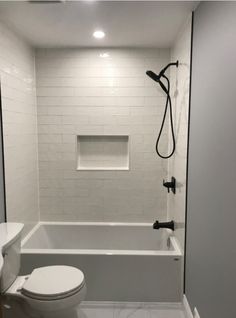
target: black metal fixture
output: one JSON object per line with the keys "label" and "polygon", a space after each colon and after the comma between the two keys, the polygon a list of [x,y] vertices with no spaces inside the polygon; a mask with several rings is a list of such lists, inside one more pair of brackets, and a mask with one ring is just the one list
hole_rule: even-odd
{"label": "black metal fixture", "polygon": [[[170,63],[165,67],[157,74],[150,70],[146,71],[146,74],[153,80],[159,84],[165,93],[166,95],[166,103],[162,122],[160,130],[157,138],[156,145],[156,152],[158,156],[164,159],[168,159],[169,158],[174,154],[176,146],[176,144],[174,132],[173,117],[172,112],[172,105],[170,93],[170,82],[168,78],[165,74],[166,70],[171,66],[175,66],[177,67],[179,66],[179,62],[177,60],[176,62]],[[160,140],[163,130],[166,119],[167,112],[168,108],[169,105],[170,126],[171,127],[172,143],[172,149],[169,154],[161,154],[159,150],[159,144]],[[167,85],[163,83],[162,78],[166,81]]]}
{"label": "black metal fixture", "polygon": [[173,232],[175,229],[175,224],[173,220],[169,222],[163,222],[155,221],[153,225],[153,229],[159,229],[164,228],[171,229]]}
{"label": "black metal fixture", "polygon": [[171,180],[170,182],[165,182],[167,181],[163,180],[163,186],[167,188],[168,189],[168,193],[170,192],[170,188],[171,190],[175,195],[176,191],[176,181],[175,176],[174,178],[172,175]]}

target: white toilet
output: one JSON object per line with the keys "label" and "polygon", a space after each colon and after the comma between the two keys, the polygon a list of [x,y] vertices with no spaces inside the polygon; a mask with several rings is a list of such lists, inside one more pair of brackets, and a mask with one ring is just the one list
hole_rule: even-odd
{"label": "white toilet", "polygon": [[24,276],[18,276],[20,269],[20,255],[21,233],[24,225],[17,223],[2,223],[0,226],[0,249],[3,259],[2,270],[0,267],[0,292],[6,299],[17,300],[22,306],[22,308],[26,308],[27,312],[38,313],[40,317],[45,317],[49,314],[64,312],[77,306],[80,302],[84,300],[86,293],[86,287],[84,275],[79,269],[69,266],[49,266],[34,269],[31,274]]}

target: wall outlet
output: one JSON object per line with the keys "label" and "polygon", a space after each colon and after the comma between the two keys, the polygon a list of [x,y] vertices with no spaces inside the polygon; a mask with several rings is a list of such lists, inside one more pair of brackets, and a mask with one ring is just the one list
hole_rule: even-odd
{"label": "wall outlet", "polygon": [[193,318],[200,318],[200,316],[197,309],[196,308],[195,306],[193,314]]}

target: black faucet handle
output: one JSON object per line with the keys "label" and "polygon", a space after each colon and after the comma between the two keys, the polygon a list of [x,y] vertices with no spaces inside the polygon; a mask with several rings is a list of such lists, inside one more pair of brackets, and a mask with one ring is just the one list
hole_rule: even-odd
{"label": "black faucet handle", "polygon": [[168,194],[170,191],[170,186],[171,188],[170,182],[166,182],[163,178],[163,186],[167,188]]}
{"label": "black faucet handle", "polygon": [[171,188],[171,190],[175,195],[176,191],[176,180],[173,176],[171,179],[172,180],[168,182],[163,179],[163,186],[167,188],[169,194],[170,190]]}

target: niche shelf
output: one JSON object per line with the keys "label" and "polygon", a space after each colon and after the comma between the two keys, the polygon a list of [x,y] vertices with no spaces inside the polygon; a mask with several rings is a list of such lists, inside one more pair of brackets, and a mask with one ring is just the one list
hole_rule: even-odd
{"label": "niche shelf", "polygon": [[129,170],[129,136],[123,135],[78,135],[77,138],[77,170]]}

